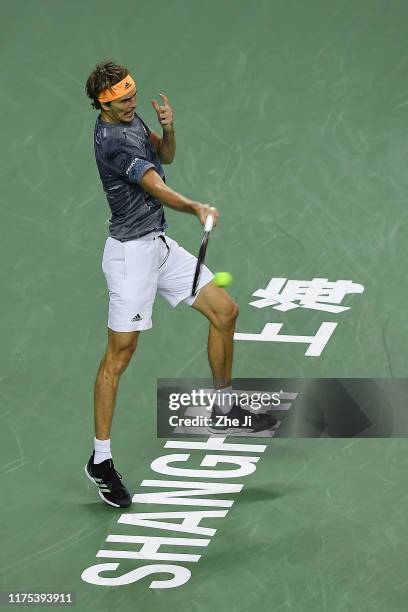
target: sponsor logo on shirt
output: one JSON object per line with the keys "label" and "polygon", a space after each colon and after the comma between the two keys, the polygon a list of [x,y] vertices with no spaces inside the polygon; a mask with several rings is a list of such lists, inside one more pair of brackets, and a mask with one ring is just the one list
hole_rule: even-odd
{"label": "sponsor logo on shirt", "polygon": [[129,166],[126,171],[126,173],[128,176],[130,172],[134,166],[138,161],[141,161],[140,158],[134,158],[130,165]]}

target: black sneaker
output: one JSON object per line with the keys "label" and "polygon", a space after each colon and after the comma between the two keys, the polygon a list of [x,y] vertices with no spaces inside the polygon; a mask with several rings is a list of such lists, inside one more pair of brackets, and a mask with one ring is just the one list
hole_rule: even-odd
{"label": "black sneaker", "polygon": [[253,413],[243,409],[235,403],[229,413],[224,414],[215,403],[211,413],[211,424],[208,429],[213,433],[232,433],[245,432],[252,433],[272,429],[277,422],[276,418],[269,414],[262,414]]}
{"label": "black sneaker", "polygon": [[132,502],[130,494],[126,487],[121,483],[122,476],[115,470],[112,459],[108,459],[98,464],[93,464],[94,452],[85,466],[85,473],[89,479],[99,488],[99,495],[103,501],[112,506],[116,507],[125,508],[130,506]]}

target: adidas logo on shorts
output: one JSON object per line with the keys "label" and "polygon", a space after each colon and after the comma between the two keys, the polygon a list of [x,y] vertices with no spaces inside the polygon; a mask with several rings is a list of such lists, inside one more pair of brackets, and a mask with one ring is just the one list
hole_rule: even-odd
{"label": "adidas logo on shorts", "polygon": [[140,314],[138,314],[134,317],[133,317],[131,321],[133,322],[140,321],[142,320],[142,316],[141,318]]}

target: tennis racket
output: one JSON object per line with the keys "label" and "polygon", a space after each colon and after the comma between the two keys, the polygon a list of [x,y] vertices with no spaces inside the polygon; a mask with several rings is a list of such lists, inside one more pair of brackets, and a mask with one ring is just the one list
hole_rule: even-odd
{"label": "tennis racket", "polygon": [[213,227],[214,217],[211,213],[207,215],[204,227],[204,233],[202,238],[200,247],[197,259],[197,262],[193,281],[192,290],[192,294],[193,298],[197,292],[197,288],[201,273],[202,267],[205,257],[209,239],[210,233]]}

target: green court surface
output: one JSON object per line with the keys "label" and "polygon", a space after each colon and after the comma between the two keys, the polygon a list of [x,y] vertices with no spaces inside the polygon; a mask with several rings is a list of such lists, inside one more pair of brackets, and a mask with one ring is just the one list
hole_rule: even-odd
{"label": "green court surface", "polygon": [[[406,378],[407,290],[408,96],[408,4],[401,0],[244,0],[97,1],[93,0],[1,0],[2,83],[0,89],[2,129],[1,194],[3,229],[0,265],[2,282],[1,421],[1,591],[74,592],[77,612],[125,611],[270,612],[393,612],[407,610],[407,442],[394,431],[391,439],[267,439],[254,473],[228,482],[243,484],[242,492],[220,496],[235,501],[224,518],[204,519],[200,525],[217,530],[206,547],[162,546],[161,552],[201,555],[196,562],[174,562],[191,570],[191,578],[182,586],[164,589],[148,588],[152,580],[169,580],[165,573],[117,587],[90,584],[80,577],[92,565],[116,561],[95,557],[99,550],[139,550],[141,545],[105,542],[110,534],[199,538],[204,536],[117,524],[121,513],[102,504],[82,471],[93,447],[93,382],[105,348],[108,297],[100,263],[110,215],[93,156],[93,129],[96,115],[84,93],[85,80],[97,62],[110,57],[130,67],[140,91],[138,112],[153,129],[159,129],[150,100],[165,92],[174,108],[178,149],[174,164],[165,168],[169,186],[195,199],[216,204],[222,219],[211,240],[207,261],[212,270],[229,270],[235,280],[229,291],[239,305],[238,334],[260,334],[267,323],[282,324],[280,335],[314,336],[323,322],[338,324],[318,356],[306,356],[307,344],[248,339],[235,341],[235,377],[315,377]],[[153,460],[172,453],[156,435],[156,379],[209,376],[206,349],[207,323],[198,313],[182,305],[174,310],[158,297],[152,330],[143,333],[135,357],[121,381],[112,436],[114,461],[132,492],[142,494],[141,480],[170,479],[151,470]],[[286,311],[251,306],[254,291],[265,289],[272,278],[311,281],[316,278],[351,281],[364,289],[342,297],[343,313],[297,307]],[[168,234],[196,253],[202,231],[196,219],[170,211]],[[210,508],[136,503],[122,514],[201,510]],[[119,559],[121,574],[155,561]],[[196,470],[206,453],[185,450]]]}

